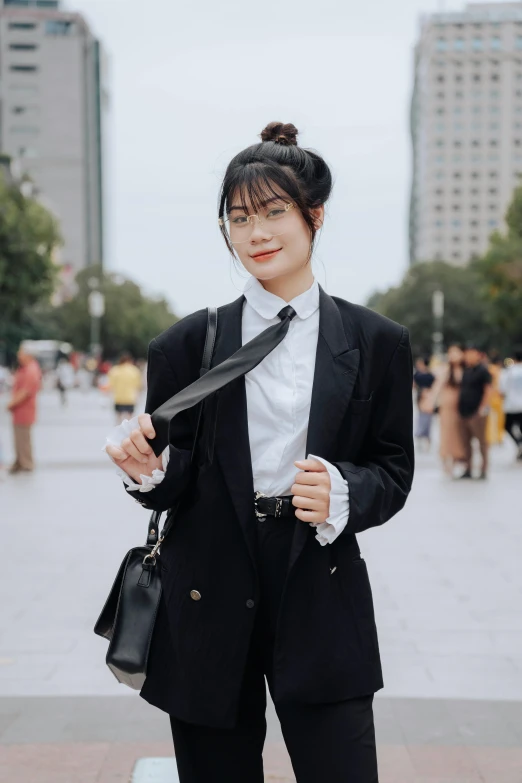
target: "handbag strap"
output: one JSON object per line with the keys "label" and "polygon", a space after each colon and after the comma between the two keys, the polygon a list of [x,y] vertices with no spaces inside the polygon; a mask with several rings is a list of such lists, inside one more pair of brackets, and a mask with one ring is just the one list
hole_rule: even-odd
{"label": "handbag strap", "polygon": [[[217,331],[218,315],[216,306],[207,308],[207,328],[200,372],[200,376],[204,375],[210,368],[216,340]],[[153,511],[149,521],[146,545],[156,547],[158,543],[159,527],[163,511]],[[195,434],[191,454],[191,465],[194,460],[201,422],[204,401],[199,406]],[[169,531],[176,511],[179,504],[179,500],[175,507],[168,516],[167,521],[161,533],[161,540],[163,540]]]}

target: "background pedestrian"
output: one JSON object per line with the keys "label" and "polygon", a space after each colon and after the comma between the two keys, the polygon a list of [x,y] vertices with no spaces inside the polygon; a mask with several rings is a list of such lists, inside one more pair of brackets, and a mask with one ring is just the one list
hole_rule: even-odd
{"label": "background pedestrian", "polygon": [[11,398],[6,408],[12,413],[15,454],[15,460],[9,471],[12,474],[32,471],[34,466],[32,449],[31,430],[36,420],[36,398],[41,386],[42,375],[38,362],[21,347],[17,353],[18,368],[15,372]]}
{"label": "background pedestrian", "polygon": [[482,460],[479,478],[483,479],[487,478],[488,462],[488,445],[486,435],[486,430],[492,386],[492,377],[488,370],[483,363],[482,352],[476,343],[469,343],[464,353],[465,367],[461,383],[458,408],[460,416],[460,429],[465,451],[465,471],[460,478],[467,479],[472,477],[472,443],[474,439],[478,440]]}

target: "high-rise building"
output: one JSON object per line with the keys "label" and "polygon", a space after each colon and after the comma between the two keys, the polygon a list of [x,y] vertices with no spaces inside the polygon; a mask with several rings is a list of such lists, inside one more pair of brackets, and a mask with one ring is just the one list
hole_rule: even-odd
{"label": "high-rise building", "polygon": [[66,270],[76,271],[90,265],[104,262],[103,180],[103,142],[104,115],[107,104],[102,48],[80,14],[62,11],[57,0],[0,0],[0,151],[13,157],[18,169],[32,177],[39,199],[55,213],[60,222],[64,243],[59,259]]}
{"label": "high-rise building", "polygon": [[463,12],[437,13],[422,19],[420,37],[415,50],[415,78],[411,112],[411,128],[413,147],[413,174],[410,210],[410,262],[444,260],[461,266],[486,249],[491,231],[502,228],[506,208],[522,175],[522,2],[500,3],[469,4]]}

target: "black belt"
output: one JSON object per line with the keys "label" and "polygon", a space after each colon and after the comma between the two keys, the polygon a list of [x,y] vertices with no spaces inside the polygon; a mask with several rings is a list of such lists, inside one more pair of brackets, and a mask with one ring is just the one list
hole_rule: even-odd
{"label": "black belt", "polygon": [[296,508],[292,503],[293,495],[277,497],[268,497],[260,492],[256,492],[254,496],[254,508],[256,516],[261,520],[267,516],[282,517],[295,517],[295,512]]}

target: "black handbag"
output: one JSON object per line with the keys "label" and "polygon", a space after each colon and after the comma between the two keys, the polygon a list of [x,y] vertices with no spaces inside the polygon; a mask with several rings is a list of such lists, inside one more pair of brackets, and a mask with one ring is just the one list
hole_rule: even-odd
{"label": "black handbag", "polygon": [[[153,512],[149,522],[146,546],[132,548],[124,558],[104,606],[94,628],[96,634],[110,640],[105,662],[118,681],[136,690],[140,690],[145,682],[150,646],[162,590],[160,569],[155,556],[172,526],[181,500],[169,511],[165,525],[159,534],[161,512]],[[217,329],[217,308],[208,308],[207,330],[200,376],[209,370],[213,353]],[[195,436],[191,456],[191,466],[194,462],[201,421],[203,403],[200,402]]]}

